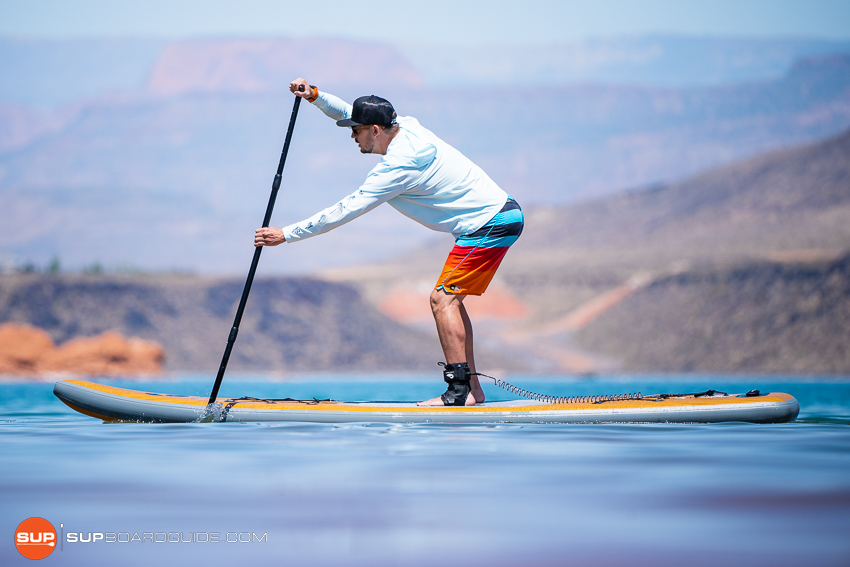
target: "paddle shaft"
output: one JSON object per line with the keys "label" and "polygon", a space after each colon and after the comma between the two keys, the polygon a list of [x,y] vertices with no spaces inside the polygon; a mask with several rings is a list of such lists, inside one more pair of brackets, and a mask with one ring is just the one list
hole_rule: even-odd
{"label": "paddle shaft", "polygon": [[[255,250],[253,258],[234,321],[208,403],[213,404],[216,400],[237,335],[263,247],[258,245]],[[268,227],[270,222],[278,191],[280,186],[282,173],[289,148],[299,108],[301,97],[296,96],[277,171],[273,181],[272,188],[262,227]],[[303,91],[303,85],[298,90]]]}

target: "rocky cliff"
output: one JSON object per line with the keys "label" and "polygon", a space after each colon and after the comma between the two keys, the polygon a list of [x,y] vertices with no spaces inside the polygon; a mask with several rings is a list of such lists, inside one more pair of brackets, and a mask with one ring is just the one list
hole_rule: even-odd
{"label": "rocky cliff", "polygon": [[164,349],[159,344],[134,337],[128,339],[114,331],[108,331],[95,336],[74,338],[57,347],[47,332],[42,329],[25,324],[7,323],[0,325],[0,374],[19,375],[42,375],[56,373],[82,374],[87,375],[125,376],[157,374],[161,372],[164,358]]}
{"label": "rocky cliff", "polygon": [[[50,275],[0,275],[0,322],[24,323],[44,329],[46,334],[35,340],[38,344],[54,342],[83,348],[86,338],[111,330],[163,345],[165,370],[188,370],[214,373],[218,368],[244,282],[235,280],[187,277],[48,276]],[[436,336],[424,335],[391,321],[362,301],[358,293],[349,286],[303,278],[255,280],[229,367],[237,371],[327,371],[332,370],[398,372],[435,368],[434,363],[442,359]],[[117,337],[105,336],[116,349]],[[23,365],[30,359],[20,354]]]}
{"label": "rocky cliff", "polygon": [[832,262],[798,263],[761,263],[730,268],[696,270],[662,278],[632,295],[602,315],[576,336],[579,344],[591,350],[620,360],[626,369],[639,371],[738,372],[850,374],[850,254]]}

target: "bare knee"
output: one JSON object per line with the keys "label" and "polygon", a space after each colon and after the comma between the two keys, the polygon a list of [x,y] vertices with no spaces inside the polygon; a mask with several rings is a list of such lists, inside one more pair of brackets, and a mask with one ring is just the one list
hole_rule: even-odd
{"label": "bare knee", "polygon": [[460,304],[461,297],[454,294],[446,293],[445,291],[434,289],[430,295],[430,304],[432,312],[435,316],[440,313],[448,309],[455,307],[455,305]]}
{"label": "bare knee", "polygon": [[439,290],[434,289],[430,294],[429,301],[432,313],[436,315],[440,311],[445,307],[443,307],[444,301],[445,293]]}

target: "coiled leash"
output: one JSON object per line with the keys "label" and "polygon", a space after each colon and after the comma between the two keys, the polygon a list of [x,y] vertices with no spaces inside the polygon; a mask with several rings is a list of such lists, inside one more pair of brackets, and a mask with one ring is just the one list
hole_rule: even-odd
{"label": "coiled leash", "polygon": [[491,376],[473,371],[469,376],[479,376],[493,380],[495,385],[515,395],[525,398],[546,403],[559,404],[570,404],[581,403],[600,404],[609,402],[635,400],[650,401],[662,401],[666,399],[677,397],[710,397],[716,394],[727,396],[727,393],[714,390],[707,390],[702,392],[675,394],[662,394],[643,396],[640,392],[636,393],[608,395],[571,396],[552,396],[536,393],[523,389]]}
{"label": "coiled leash", "polygon": [[629,400],[640,400],[645,399],[641,393],[636,393],[609,395],[574,396],[570,397],[552,396],[536,393],[523,389],[491,376],[477,372],[472,374],[490,379],[494,381],[495,385],[513,394],[524,398],[547,403],[559,404],[582,403],[586,403],[599,404],[607,402]]}

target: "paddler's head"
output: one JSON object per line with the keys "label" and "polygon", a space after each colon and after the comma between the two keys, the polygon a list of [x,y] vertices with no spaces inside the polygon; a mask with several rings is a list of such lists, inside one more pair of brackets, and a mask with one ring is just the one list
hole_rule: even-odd
{"label": "paddler's head", "polygon": [[373,95],[360,97],[354,101],[351,118],[337,121],[338,126],[351,128],[352,132],[351,136],[359,146],[361,153],[366,154],[370,153],[385,155],[389,144],[398,132],[397,115],[391,103],[385,99]]}

